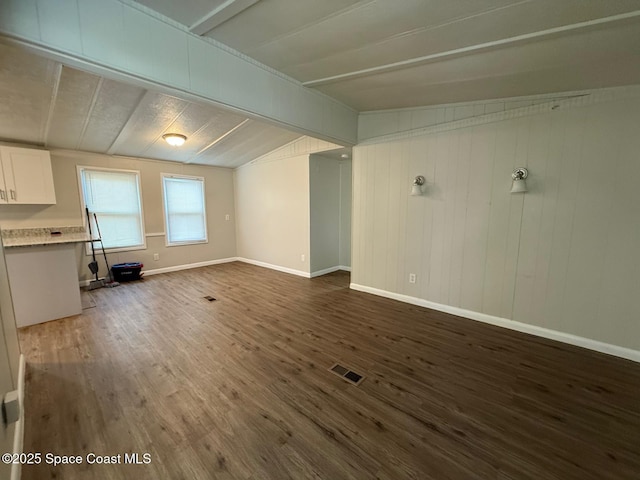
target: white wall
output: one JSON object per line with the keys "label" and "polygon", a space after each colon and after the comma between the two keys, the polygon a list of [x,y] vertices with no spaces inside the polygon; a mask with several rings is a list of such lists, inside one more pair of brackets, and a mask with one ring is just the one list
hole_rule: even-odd
{"label": "white wall", "polygon": [[[354,186],[352,283],[358,285],[523,323],[640,351],[640,302],[636,301],[640,279],[640,190],[637,183],[640,178],[640,92],[636,87],[562,102],[553,110],[553,104],[525,108],[452,124],[449,129],[439,128],[359,145],[354,150]],[[529,194],[509,195],[512,169],[523,166],[530,168]],[[427,176],[426,194],[422,197],[408,196],[413,177],[420,174]],[[417,274],[417,284],[408,283],[409,272]],[[397,124],[389,124],[388,131],[397,130]]]}
{"label": "white wall", "polygon": [[339,250],[339,263],[341,267],[351,267],[351,221],[352,199],[352,160],[340,160],[340,227]]}
{"label": "white wall", "polygon": [[310,211],[310,266],[311,274],[340,266],[340,183],[340,161],[320,155],[310,155],[309,159]]}
{"label": "white wall", "polygon": [[[235,190],[237,254],[241,259],[257,264],[303,276],[310,276],[313,271],[340,266],[340,243],[350,242],[347,236],[340,233],[341,215],[339,203],[341,191],[341,176],[350,175],[350,171],[340,169],[341,162],[329,159],[325,169],[314,159],[320,159],[319,152],[334,150],[340,146],[328,142],[305,136],[285,146],[237,168],[234,172],[234,186]],[[320,228],[328,222],[335,225],[330,233]],[[317,209],[314,219],[316,223],[312,228],[311,208]],[[310,184],[314,184],[314,200],[312,205]],[[314,245],[317,251],[312,252],[312,229],[315,236]],[[312,175],[310,162],[317,166]],[[329,198],[324,190],[329,189],[333,192]],[[345,222],[351,219],[345,215]]]}
{"label": "white wall", "polygon": [[[87,225],[80,203],[80,196],[76,166],[83,165],[138,170],[140,175],[147,249],[107,254],[110,264],[132,261],[139,261],[145,264],[145,270],[169,268],[182,265],[235,257],[236,250],[234,217],[233,174],[232,169],[166,162],[137,158],[115,157],[84,152],[53,151],[51,155],[57,205],[0,205],[0,228],[49,227]],[[205,244],[166,247],[164,233],[164,216],[161,177],[162,172],[205,177],[206,206],[208,221],[207,225],[209,241]],[[78,246],[79,279],[84,280],[91,278],[87,265],[90,260],[85,254],[84,248]],[[98,257],[101,277],[107,273],[101,253]],[[153,261],[153,253],[159,253],[160,261]],[[225,214],[230,214],[230,221],[225,220]]]}
{"label": "white wall", "polygon": [[296,274],[309,276],[310,270],[309,256],[310,250],[309,226],[309,165],[307,153],[293,157],[272,159],[265,157],[259,161],[255,161],[238,168],[234,172],[236,220],[237,255],[242,258],[272,266],[276,266]]}

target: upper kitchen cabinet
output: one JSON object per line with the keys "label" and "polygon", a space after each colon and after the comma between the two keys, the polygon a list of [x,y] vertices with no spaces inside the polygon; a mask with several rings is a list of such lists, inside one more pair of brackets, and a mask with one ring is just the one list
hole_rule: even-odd
{"label": "upper kitchen cabinet", "polygon": [[0,174],[0,203],[11,204],[55,204],[56,201],[50,155],[48,151],[42,150],[0,146],[1,167]]}

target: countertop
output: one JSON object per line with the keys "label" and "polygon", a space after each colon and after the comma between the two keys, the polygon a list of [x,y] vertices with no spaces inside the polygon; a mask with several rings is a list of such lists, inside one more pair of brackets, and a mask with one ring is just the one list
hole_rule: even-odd
{"label": "countertop", "polygon": [[73,226],[69,227],[49,227],[31,228],[9,229],[2,229],[1,233],[2,243],[5,248],[14,247],[37,246],[57,244],[82,243],[90,241],[90,236],[84,227],[78,226]]}

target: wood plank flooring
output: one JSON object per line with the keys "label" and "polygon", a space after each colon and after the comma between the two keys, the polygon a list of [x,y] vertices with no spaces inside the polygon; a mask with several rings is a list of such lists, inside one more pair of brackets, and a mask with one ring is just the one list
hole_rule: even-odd
{"label": "wood plank flooring", "polygon": [[[66,455],[150,453],[149,465],[39,465],[23,467],[23,480],[270,479],[426,479],[567,480],[640,479],[640,364],[350,290],[348,273],[340,272],[309,280],[245,264],[233,263],[149,277],[143,281],[90,292],[94,306],[79,316],[21,329],[20,340],[27,362],[25,451]],[[336,361],[368,377],[356,388],[327,370]]]}

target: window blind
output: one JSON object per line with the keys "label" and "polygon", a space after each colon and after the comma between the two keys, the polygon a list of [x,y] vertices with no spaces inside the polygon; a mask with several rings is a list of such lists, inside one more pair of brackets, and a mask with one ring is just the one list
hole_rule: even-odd
{"label": "window blind", "polygon": [[[101,237],[106,248],[115,248],[134,247],[144,245],[144,240],[139,185],[137,172],[111,171],[82,169],[82,180],[85,204],[91,213],[96,213],[100,227]],[[96,225],[92,224],[93,234],[97,237]]]}
{"label": "window blind", "polygon": [[204,191],[204,178],[188,178],[168,176],[163,176],[165,203],[165,212],[168,244],[198,243],[207,241],[206,221]]}

